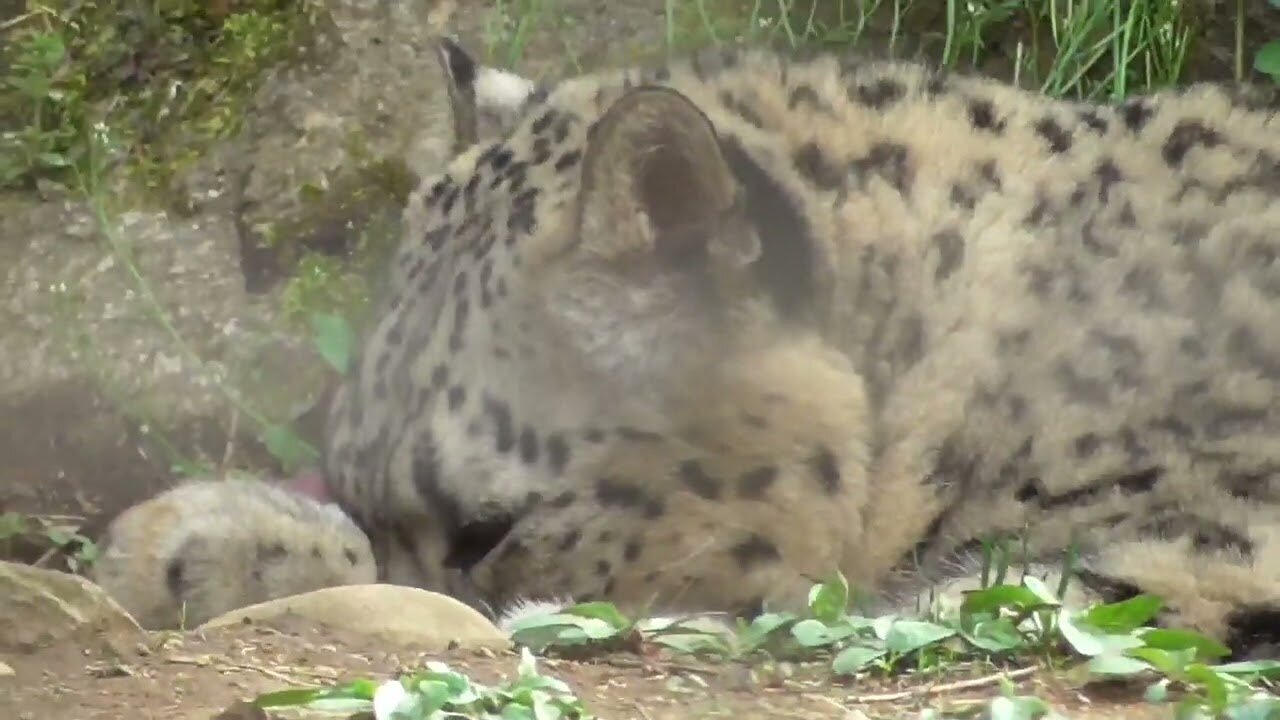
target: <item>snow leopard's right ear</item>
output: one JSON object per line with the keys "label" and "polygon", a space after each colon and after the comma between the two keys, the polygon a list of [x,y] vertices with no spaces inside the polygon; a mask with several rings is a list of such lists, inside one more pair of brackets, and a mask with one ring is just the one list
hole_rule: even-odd
{"label": "snow leopard's right ear", "polygon": [[453,152],[459,152],[482,140],[505,135],[519,118],[527,101],[537,88],[535,83],[517,74],[497,68],[480,65],[453,37],[439,37],[436,42],[437,56],[445,75],[453,121]]}

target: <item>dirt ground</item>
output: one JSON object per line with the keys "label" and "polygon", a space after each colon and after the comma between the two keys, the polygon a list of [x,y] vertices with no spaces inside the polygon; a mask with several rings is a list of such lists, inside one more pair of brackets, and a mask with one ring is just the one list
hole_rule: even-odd
{"label": "dirt ground", "polygon": [[[285,620],[266,626],[237,626],[203,634],[151,633],[144,640],[100,637],[98,643],[68,642],[25,655],[2,658],[13,674],[0,667],[0,708],[13,709],[0,714],[19,720],[130,720],[216,718],[227,720],[266,720],[273,717],[244,704],[261,693],[293,687],[319,686],[362,678],[385,679],[437,659],[485,684],[515,677],[517,654],[462,649],[428,656],[409,647],[389,647],[369,639]],[[997,692],[998,684],[988,670],[959,671],[944,678],[834,681],[824,662],[789,667],[709,663],[672,656],[617,653],[582,661],[547,658],[540,661],[541,672],[566,681],[597,717],[654,720],[725,717],[746,718],[912,718],[921,707],[962,710]],[[1020,693],[1035,693],[1070,718],[1172,718],[1172,708],[1144,705],[1139,687],[1092,688],[1088,693],[1068,687],[1049,673],[1025,671],[1016,675]],[[943,684],[960,683],[974,679],[975,688],[946,689]]]}

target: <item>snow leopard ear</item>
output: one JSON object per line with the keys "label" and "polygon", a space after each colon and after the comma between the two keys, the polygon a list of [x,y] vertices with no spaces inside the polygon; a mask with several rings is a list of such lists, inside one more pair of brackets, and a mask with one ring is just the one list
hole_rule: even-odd
{"label": "snow leopard ear", "polygon": [[632,90],[611,105],[591,130],[583,160],[579,228],[584,237],[594,238],[596,250],[605,254],[625,253],[642,248],[672,267],[688,267],[700,257],[714,257],[740,269],[758,260],[761,248],[755,233],[746,231],[743,196],[709,118],[686,96],[667,87],[649,86]]}
{"label": "snow leopard ear", "polygon": [[476,63],[457,42],[447,37],[438,38],[436,45],[437,55],[445,76],[451,112],[453,120],[453,136],[452,151],[458,152],[476,142],[478,138],[478,124],[475,93]]}
{"label": "snow leopard ear", "polygon": [[536,89],[535,83],[515,73],[479,64],[456,39],[448,37],[439,37],[436,42],[437,56],[445,76],[453,121],[453,151],[458,152],[482,140],[506,134],[519,118],[526,102]]}

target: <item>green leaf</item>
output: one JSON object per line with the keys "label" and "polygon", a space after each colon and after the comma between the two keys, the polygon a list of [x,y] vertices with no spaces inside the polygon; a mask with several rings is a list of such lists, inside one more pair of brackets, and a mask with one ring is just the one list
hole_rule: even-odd
{"label": "green leaf", "polygon": [[1182,675],[1186,667],[1195,661],[1195,653],[1194,649],[1172,650],[1150,647],[1140,647],[1127,651],[1127,655],[1147,662],[1163,674],[1176,678]]}
{"label": "green leaf", "polygon": [[315,313],[310,317],[314,335],[314,342],[318,351],[325,361],[340,374],[345,374],[349,367],[355,343],[355,333],[343,316],[325,313]]}
{"label": "green leaf", "polygon": [[542,614],[525,616],[511,623],[510,626],[513,632],[518,632],[531,629],[576,627],[583,623],[583,619],[577,616],[572,616],[565,613],[546,613]]}
{"label": "green leaf", "polygon": [[1280,78],[1280,40],[1272,40],[1261,47],[1255,56],[1254,63],[1255,69],[1274,78]]}
{"label": "green leaf", "polygon": [[896,653],[904,654],[938,642],[956,634],[957,630],[927,622],[910,620],[902,620],[893,624],[890,628],[885,639],[886,648]]}
{"label": "green leaf", "polygon": [[805,647],[824,647],[856,634],[857,628],[851,624],[847,623],[829,625],[817,619],[806,619],[798,622],[791,628],[791,633],[798,643]]}
{"label": "green leaf", "polygon": [[437,678],[424,678],[411,682],[403,682],[410,695],[419,705],[423,711],[422,715],[428,715],[449,705],[455,694],[449,683]]}
{"label": "green leaf", "polygon": [[858,645],[844,649],[833,658],[832,671],[839,675],[846,675],[855,673],[880,658],[887,654],[888,650],[867,645]]}
{"label": "green leaf", "polygon": [[22,535],[25,531],[27,523],[24,516],[18,513],[11,511],[0,513],[0,540],[5,540]]}
{"label": "green leaf", "polygon": [[1087,669],[1091,674],[1109,676],[1129,676],[1141,673],[1152,669],[1151,665],[1141,660],[1116,653],[1106,653],[1093,656],[1087,664]]}
{"label": "green leaf", "polygon": [[540,695],[535,697],[529,715],[535,720],[559,720],[563,715],[558,705],[549,699]]}
{"label": "green leaf", "polygon": [[1207,696],[1209,703],[1209,707],[1213,714],[1219,714],[1226,707],[1228,700],[1228,690],[1223,677],[1204,665],[1196,664],[1187,668],[1186,673],[1187,680],[1201,685]]}
{"label": "green leaf", "polygon": [[329,691],[329,697],[347,697],[371,700],[376,692],[380,684],[370,680],[356,680],[342,687]]}
{"label": "green leaf", "polygon": [[323,695],[325,691],[312,689],[289,689],[268,693],[258,696],[253,704],[259,708],[280,707],[291,707],[304,706]]}
{"label": "green leaf", "polygon": [[566,612],[522,618],[518,623],[513,624],[511,635],[513,641],[536,651],[552,645],[578,645],[618,637],[621,630],[598,618],[573,615]]}
{"label": "green leaf", "polygon": [[739,631],[739,640],[745,650],[755,649],[773,635],[789,627],[798,621],[797,617],[789,613],[765,613],[758,616],[748,625]]}
{"label": "green leaf", "polygon": [[309,710],[332,714],[339,714],[346,716],[356,713],[372,710],[372,701],[355,698],[319,698],[304,706]]}
{"label": "green leaf", "polygon": [[1225,716],[1228,720],[1280,720],[1280,697],[1267,696],[1254,697],[1226,709]]}
{"label": "green leaf", "polygon": [[849,600],[849,588],[847,582],[842,573],[837,572],[835,576],[827,581],[811,588],[809,596],[809,608],[814,618],[827,624],[833,624],[837,622],[845,615]]}
{"label": "green leaf", "polygon": [[47,78],[36,76],[30,77],[8,77],[6,82],[31,100],[36,102],[40,102],[47,98],[49,88],[49,84]]}
{"label": "green leaf", "polygon": [[883,641],[887,638],[890,631],[894,624],[899,621],[896,614],[883,615],[873,619],[871,626],[877,638]]}
{"label": "green leaf", "polygon": [[1259,660],[1255,661],[1245,661],[1214,666],[1215,671],[1227,674],[1253,676],[1269,679],[1275,679],[1280,678],[1280,660]]}
{"label": "green leaf", "polygon": [[1142,630],[1138,635],[1145,645],[1149,647],[1172,651],[1193,651],[1195,660],[1211,660],[1228,656],[1231,652],[1229,648],[1214,640],[1199,633],[1185,630],[1154,628]]}
{"label": "green leaf", "polygon": [[92,542],[89,542],[82,545],[77,553],[77,557],[79,561],[90,564],[94,563],[98,559],[100,552],[98,545]]}
{"label": "green leaf", "polygon": [[675,634],[655,634],[649,641],[664,646],[683,654],[714,653],[720,654],[727,653],[730,649],[725,640],[715,635],[703,633]]}
{"label": "green leaf", "polygon": [[520,660],[517,667],[518,677],[522,680],[537,677],[537,660],[535,655],[526,648],[521,648],[520,653]]}
{"label": "green leaf", "polygon": [[1144,700],[1149,703],[1157,704],[1166,702],[1168,700],[1170,679],[1163,678],[1147,686],[1144,692]]}
{"label": "green leaf", "polygon": [[303,440],[288,427],[276,424],[271,425],[264,429],[260,438],[266,448],[282,465],[287,473],[291,473],[304,466],[319,461],[319,453]]}
{"label": "green leaf", "polygon": [[1012,619],[1005,617],[980,621],[973,625],[972,629],[962,632],[963,637],[974,646],[989,652],[1002,652],[1023,646],[1026,642],[1024,638],[1014,625]]}
{"label": "green leaf", "polygon": [[1094,606],[1082,614],[1083,620],[1094,628],[1108,632],[1129,632],[1142,626],[1157,615],[1162,606],[1161,599],[1151,595],[1140,594],[1124,601]]}
{"label": "green leaf", "polygon": [[1100,631],[1086,624],[1080,623],[1069,612],[1059,612],[1058,629],[1062,636],[1078,654],[1090,657],[1113,651],[1117,651],[1140,647],[1144,644],[1142,640],[1134,635],[1126,634],[1111,634]]}
{"label": "green leaf", "polygon": [[52,168],[56,168],[67,167],[71,165],[71,161],[64,155],[60,153],[50,152],[44,152],[37,157],[44,166]]}
{"label": "green leaf", "polygon": [[768,633],[793,623],[799,618],[789,613],[765,613],[756,617],[748,627],[759,631]]}
{"label": "green leaf", "polygon": [[994,585],[987,588],[967,594],[961,606],[961,614],[994,613],[1003,608],[1008,608],[1019,611],[1044,605],[1040,598],[1030,589],[1022,586],[1008,585]]}
{"label": "green leaf", "polygon": [[1025,575],[1022,579],[1022,584],[1036,595],[1041,604],[1055,606],[1060,604],[1059,598],[1041,579],[1032,575]]}
{"label": "green leaf", "polygon": [[264,694],[255,699],[254,704],[259,708],[278,707],[306,707],[316,709],[332,709],[358,711],[368,709],[378,684],[370,680],[358,680],[347,684],[328,689],[291,689]]}
{"label": "green leaf", "polygon": [[512,704],[507,704],[502,709],[501,718],[504,720],[537,720],[536,716],[532,708],[520,705]]}
{"label": "green leaf", "polygon": [[62,63],[66,55],[66,46],[62,36],[53,32],[44,32],[30,38],[25,48],[25,52],[22,59],[24,63],[47,71],[52,70]]}
{"label": "green leaf", "polygon": [[568,615],[601,620],[616,629],[621,630],[631,626],[631,621],[622,614],[612,603],[604,602],[587,602],[564,609],[562,613]]}

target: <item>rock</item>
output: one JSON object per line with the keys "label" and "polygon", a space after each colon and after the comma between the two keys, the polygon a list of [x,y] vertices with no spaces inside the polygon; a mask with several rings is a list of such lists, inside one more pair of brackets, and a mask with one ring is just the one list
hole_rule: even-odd
{"label": "rock", "polygon": [[[300,59],[267,71],[237,121],[237,131],[175,170],[158,198],[125,183],[123,171],[101,179],[102,218],[81,194],[46,185],[41,192],[0,192],[0,329],[0,454],[9,470],[0,477],[0,508],[20,513],[83,515],[82,533],[93,538],[114,514],[172,484],[176,460],[219,459],[222,467],[290,472],[295,464],[316,464],[313,455],[281,462],[280,453],[299,449],[264,430],[294,425],[309,410],[325,413],[317,400],[335,380],[305,326],[311,295],[327,299],[329,290],[283,295],[300,247],[324,253],[348,270],[369,274],[370,294],[376,297],[381,257],[397,238],[402,197],[417,175],[436,171],[448,152],[450,116],[431,39],[440,32],[455,34],[478,53],[491,48],[490,62],[505,64],[517,39],[511,15],[490,3],[335,1],[323,3],[319,32]],[[548,15],[520,30],[521,71],[541,77],[571,67],[662,52],[662,2],[624,4],[568,0],[559,6],[565,24]],[[313,449],[321,444],[322,432],[297,430]]]}
{"label": "rock", "polygon": [[454,645],[469,648],[507,649],[512,643],[499,629],[474,609],[448,596],[416,588],[386,584],[369,584],[326,588],[286,598],[271,600],[224,614],[201,625],[197,631],[250,621],[270,625],[273,619],[289,616],[301,617],[337,629],[356,632],[400,644],[408,643],[431,650],[442,650]]}
{"label": "rock", "polygon": [[76,575],[4,561],[0,562],[0,618],[0,653],[30,652],[69,638],[85,641],[103,639],[112,644],[125,640],[141,640],[144,633],[134,620],[100,588],[88,580]]}

